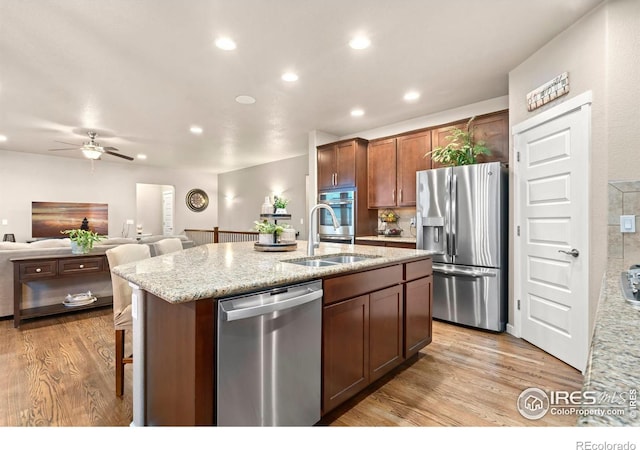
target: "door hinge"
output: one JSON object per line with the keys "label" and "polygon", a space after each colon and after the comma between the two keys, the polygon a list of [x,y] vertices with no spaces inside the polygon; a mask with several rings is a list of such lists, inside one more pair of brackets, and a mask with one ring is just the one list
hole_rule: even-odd
{"label": "door hinge", "polygon": [[520,151],[516,152],[517,160],[517,162],[520,162],[520,152],[518,152]]}
{"label": "door hinge", "polygon": [[517,310],[520,310],[521,308],[521,303],[519,298],[517,301]]}
{"label": "door hinge", "polygon": [[520,226],[517,226],[517,236],[520,236]]}

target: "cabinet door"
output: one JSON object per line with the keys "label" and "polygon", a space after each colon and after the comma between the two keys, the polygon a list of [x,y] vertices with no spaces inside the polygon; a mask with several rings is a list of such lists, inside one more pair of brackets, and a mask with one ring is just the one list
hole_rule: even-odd
{"label": "cabinet door", "polygon": [[323,395],[322,410],[324,414],[331,410],[366,387],[369,383],[369,297],[365,295],[331,305],[323,308]]}
{"label": "cabinet door", "polygon": [[317,153],[317,175],[318,177],[317,182],[318,190],[331,189],[335,187],[334,184],[336,169],[336,150],[334,146],[330,146],[328,147],[319,147]]}
{"label": "cabinet door", "polygon": [[335,187],[355,187],[356,183],[356,167],[355,142],[352,141],[336,145],[336,166]]}
{"label": "cabinet door", "polygon": [[367,153],[368,195],[368,208],[392,207],[396,206],[396,138],[373,141],[369,142]]}
{"label": "cabinet door", "polygon": [[431,149],[431,131],[424,132],[403,136],[397,138],[397,206],[416,206],[416,172],[422,170],[426,170],[431,168],[431,159],[430,155],[425,156]]}
{"label": "cabinet door", "polygon": [[430,276],[405,283],[405,326],[404,353],[406,359],[431,342],[432,338],[432,277]]}
{"label": "cabinet door", "polygon": [[473,132],[475,141],[484,141],[486,146],[491,150],[491,155],[481,155],[477,158],[479,163],[498,161],[508,163],[509,159],[508,110],[498,114],[476,118],[472,123]]}
{"label": "cabinet door", "polygon": [[369,316],[370,340],[369,346],[370,354],[370,382],[379,378],[401,363],[403,359],[403,299],[402,286],[398,285],[372,293],[369,297]]}
{"label": "cabinet door", "polygon": [[[439,147],[443,147],[447,145],[450,141],[447,137],[451,134],[451,129],[454,127],[464,130],[466,127],[468,121],[462,121],[453,124],[435,129],[431,130],[432,138],[432,149]],[[433,169],[437,168],[446,167],[441,164],[437,162],[432,159],[431,165]]]}

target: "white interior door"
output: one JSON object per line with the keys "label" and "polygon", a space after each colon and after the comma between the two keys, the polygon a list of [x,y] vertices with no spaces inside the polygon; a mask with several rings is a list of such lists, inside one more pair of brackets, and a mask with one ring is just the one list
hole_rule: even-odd
{"label": "white interior door", "polygon": [[588,166],[590,151],[590,94],[587,103],[576,98],[514,127],[514,148],[519,159],[516,163],[516,200],[517,206],[515,248],[516,266],[515,289],[517,302],[520,306],[521,337],[583,372],[585,370],[589,346],[588,321],[589,291],[588,287],[589,263],[589,187]]}

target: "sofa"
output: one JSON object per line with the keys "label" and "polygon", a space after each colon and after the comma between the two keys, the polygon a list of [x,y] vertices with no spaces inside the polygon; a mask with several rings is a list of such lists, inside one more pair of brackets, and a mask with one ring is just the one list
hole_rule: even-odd
{"label": "sofa", "polygon": [[[38,240],[30,243],[0,242],[0,318],[8,317],[13,315],[13,264],[10,259],[16,258],[33,257],[62,256],[71,254],[70,239],[50,239]],[[61,303],[68,294],[76,294],[90,290],[95,296],[106,296],[112,294],[111,279],[103,274],[93,274],[81,277],[82,283],[78,283],[79,277],[75,279],[61,279],[34,281],[27,283],[23,288],[22,308],[26,308]],[[116,246],[129,243],[136,243],[142,245],[148,245],[168,237],[177,237],[181,239],[184,249],[195,245],[184,235],[175,236],[151,236],[139,239],[131,238],[107,238],[94,245],[94,251],[103,251]]]}

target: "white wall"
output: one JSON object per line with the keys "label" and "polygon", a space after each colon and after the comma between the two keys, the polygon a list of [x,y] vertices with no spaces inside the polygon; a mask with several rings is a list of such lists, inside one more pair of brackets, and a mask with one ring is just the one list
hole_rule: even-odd
{"label": "white wall", "polygon": [[[163,211],[163,199],[165,191],[174,192],[175,188],[171,185],[165,185],[136,183],[136,216],[134,225],[130,226],[128,236],[131,237],[136,234],[137,226],[141,225],[143,234],[155,234],[153,235],[163,234]],[[175,208],[175,197],[174,199],[174,210]]]}
{"label": "white wall", "polygon": [[298,239],[306,240],[306,195],[308,160],[306,155],[301,156],[221,174],[218,177],[219,186],[218,199],[219,209],[218,226],[223,230],[246,231],[253,230],[254,222],[260,219],[261,206],[268,195],[272,201],[274,194],[279,194],[290,201],[286,208],[293,218],[289,221],[283,221],[282,224],[288,224],[300,232]]}
{"label": "white wall", "polygon": [[[31,201],[108,203],[109,207],[109,235],[120,236],[123,224],[129,219],[136,219],[136,183],[174,185],[176,192],[175,231],[180,234],[186,228],[212,228],[217,222],[217,175],[209,173],[156,168],[137,164],[115,163],[107,161],[95,161],[93,172],[89,160],[5,151],[0,151],[0,234],[14,233],[18,241],[24,241],[31,238]],[[199,187],[209,194],[211,204],[205,211],[198,213],[189,210],[184,200],[188,190]],[[6,219],[9,225],[2,225],[2,219]]]}
{"label": "white wall", "polygon": [[640,137],[640,0],[615,0],[607,3],[607,50],[605,64],[607,71],[607,81],[606,85],[608,97],[607,126],[608,174],[610,180],[640,180],[640,173],[638,160]]}

